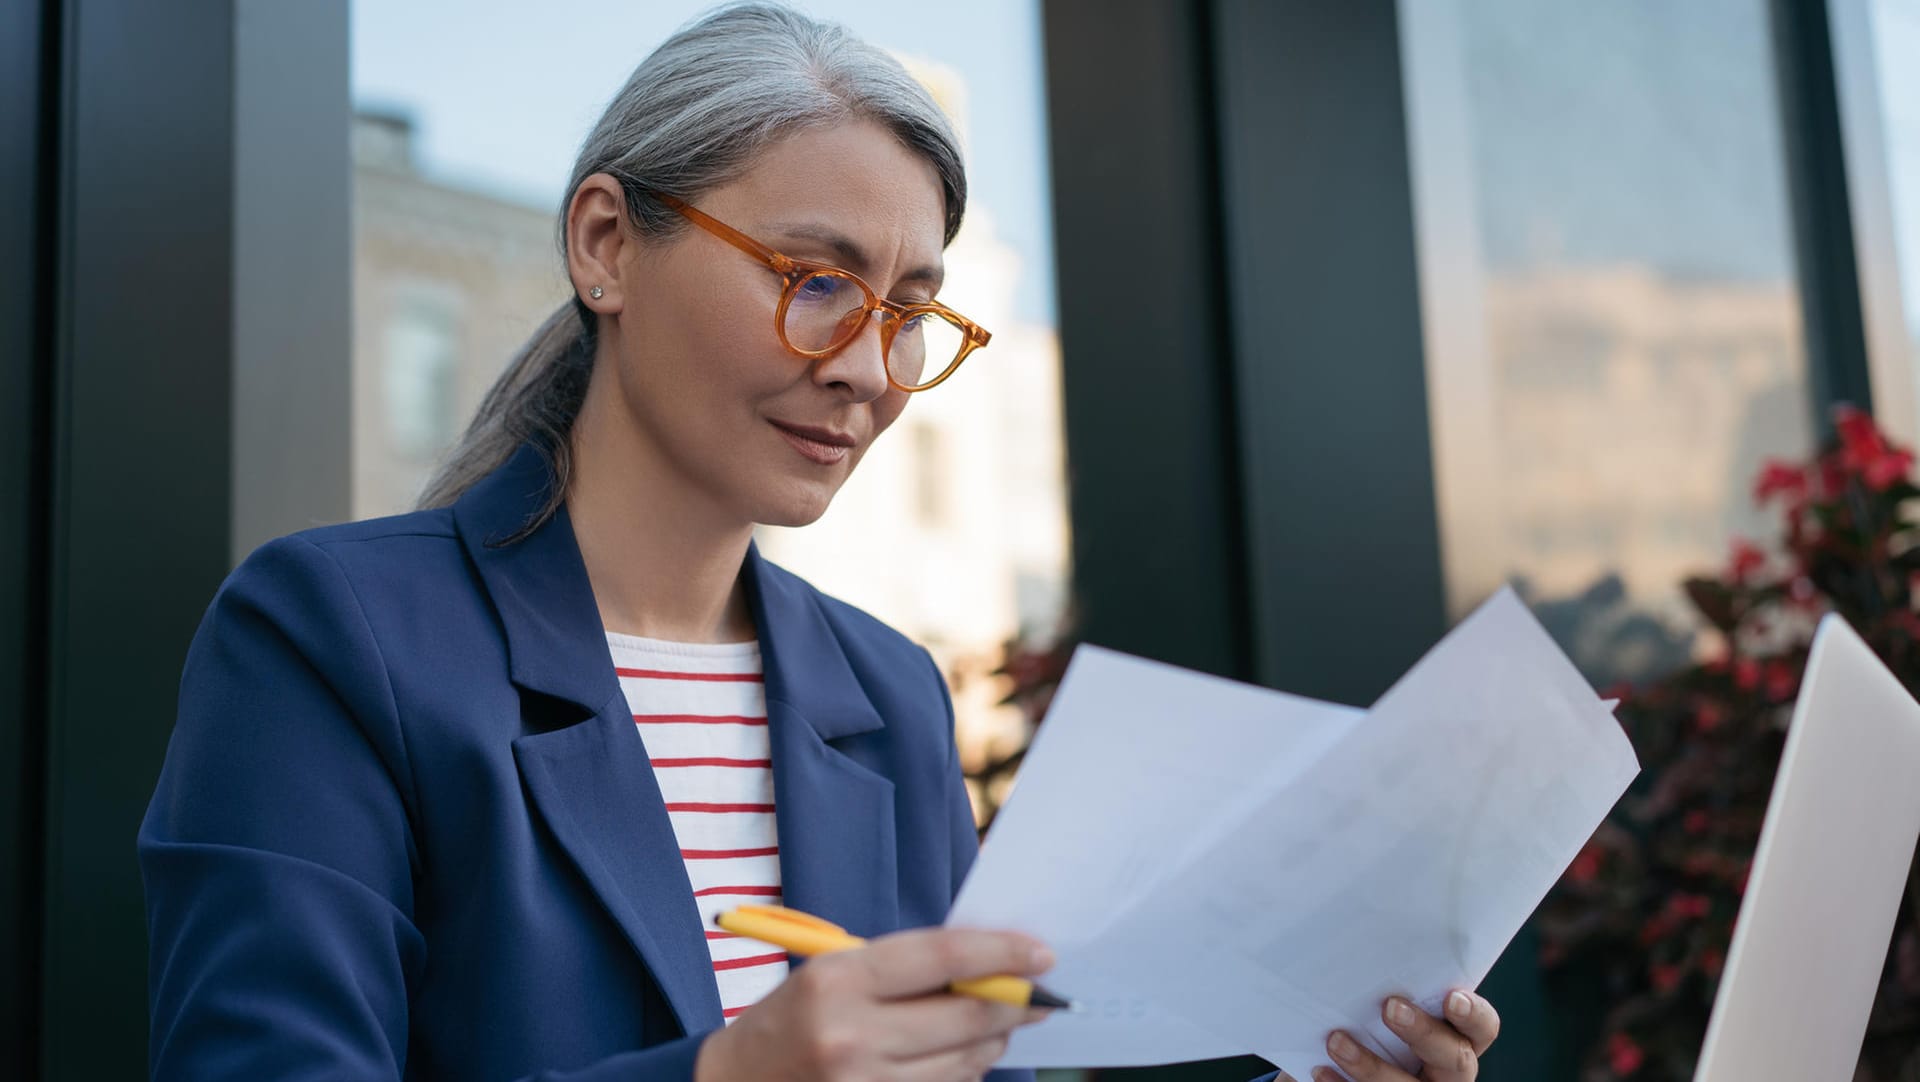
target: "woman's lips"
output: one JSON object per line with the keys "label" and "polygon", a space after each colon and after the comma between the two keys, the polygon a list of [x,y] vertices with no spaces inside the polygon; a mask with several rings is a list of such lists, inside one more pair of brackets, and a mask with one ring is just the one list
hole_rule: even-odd
{"label": "woman's lips", "polygon": [[852,438],[814,429],[799,429],[776,422],[770,422],[802,456],[819,465],[831,465],[841,462],[852,448]]}

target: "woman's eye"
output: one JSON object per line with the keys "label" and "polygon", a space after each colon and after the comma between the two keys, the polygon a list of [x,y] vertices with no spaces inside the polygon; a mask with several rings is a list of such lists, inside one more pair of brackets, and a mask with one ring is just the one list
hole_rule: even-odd
{"label": "woman's eye", "polygon": [[826,275],[815,275],[803,281],[796,291],[796,295],[800,300],[817,301],[831,298],[840,290],[842,283],[837,277]]}

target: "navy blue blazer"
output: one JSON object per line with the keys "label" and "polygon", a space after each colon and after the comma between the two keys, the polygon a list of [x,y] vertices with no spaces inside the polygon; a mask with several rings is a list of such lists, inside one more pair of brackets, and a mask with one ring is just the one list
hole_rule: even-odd
{"label": "navy blue blazer", "polygon": [[[539,455],[526,447],[449,508],[308,531],[266,544],[232,574],[214,599],[189,652],[167,760],[138,838],[150,930],[151,1075],[157,1079],[355,1078],[616,1080],[690,1078],[700,1039],[723,1023],[703,930],[663,801],[618,682],[577,544],[564,511],[520,543],[500,545],[542,502],[549,479]],[[866,935],[941,922],[976,849],[944,681],[927,652],[864,613],[827,597],[750,551],[744,572],[763,655],[784,901]]]}

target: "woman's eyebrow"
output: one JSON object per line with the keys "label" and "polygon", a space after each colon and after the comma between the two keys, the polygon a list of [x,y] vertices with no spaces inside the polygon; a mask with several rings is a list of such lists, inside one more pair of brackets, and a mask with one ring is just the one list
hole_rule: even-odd
{"label": "woman's eyebrow", "polygon": [[[808,240],[823,244],[834,251],[842,266],[864,276],[872,273],[873,265],[860,245],[849,237],[824,225],[809,223],[775,223],[768,231],[783,238]],[[937,265],[922,265],[900,276],[899,281],[923,281],[937,286],[944,280],[944,269]]]}

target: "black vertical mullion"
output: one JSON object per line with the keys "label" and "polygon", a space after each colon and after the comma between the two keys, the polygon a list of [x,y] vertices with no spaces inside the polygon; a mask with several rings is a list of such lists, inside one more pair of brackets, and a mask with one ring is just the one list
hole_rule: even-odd
{"label": "black vertical mullion", "polygon": [[58,223],[52,394],[47,711],[42,1070],[48,1080],[138,1078],[146,1072],[145,910],[132,845],[173,724],[180,670],[192,631],[229,567],[234,12],[231,3],[156,5],[139,0],[64,0]]}
{"label": "black vertical mullion", "polygon": [[1808,364],[1809,395],[1815,433],[1831,435],[1831,406],[1846,402],[1870,410],[1873,404],[1862,300],[1827,0],[1771,0],[1770,13],[1788,187]]}
{"label": "black vertical mullion", "polygon": [[46,596],[42,574],[47,552],[46,456],[51,294],[47,288],[55,250],[49,223],[55,173],[53,151],[59,66],[57,12],[41,0],[25,0],[0,7],[0,1073],[30,1078],[39,1055],[39,939],[43,827],[44,692]]}
{"label": "black vertical mullion", "polygon": [[1220,0],[1215,29],[1234,358],[1256,632],[1255,671],[1261,682],[1296,693],[1359,705],[1370,703],[1447,628],[1436,513],[1407,137],[1393,0],[1300,4]]}
{"label": "black vertical mullion", "polygon": [[1089,641],[1207,671],[1241,677],[1250,675],[1247,600],[1219,240],[1220,224],[1211,97],[1211,52],[1204,6],[1144,0],[1050,0],[1043,6],[1065,400],[1065,423],[1079,631]]}

